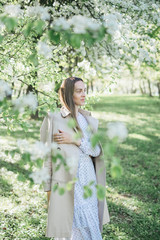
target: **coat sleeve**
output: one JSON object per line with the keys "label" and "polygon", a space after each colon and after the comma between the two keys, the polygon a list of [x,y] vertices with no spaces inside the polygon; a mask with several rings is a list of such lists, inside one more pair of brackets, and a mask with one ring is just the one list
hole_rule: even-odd
{"label": "coat sleeve", "polygon": [[95,157],[99,156],[99,155],[101,151],[101,150],[98,144],[93,148],[91,143],[90,140],[89,138],[89,140],[86,138],[82,138],[81,141],[81,143],[79,147],[84,153],[93,157]]}
{"label": "coat sleeve", "polygon": [[[52,141],[52,128],[50,115],[51,114],[47,113],[47,117],[46,115],[42,123],[40,130],[40,141],[47,145],[47,146],[51,146],[50,145]],[[43,187],[45,192],[50,191],[51,191],[52,172],[52,165],[51,150],[50,152],[47,157],[47,158],[44,162],[43,167],[47,168],[48,173],[49,175],[49,179],[44,182],[43,183]]]}
{"label": "coat sleeve", "polygon": [[[85,137],[81,138],[81,142],[79,147],[84,153],[93,157],[96,157],[100,155],[101,151],[101,150],[98,144],[96,144],[96,145],[93,149],[90,138],[91,136],[88,138],[87,136],[83,136]],[[91,125],[92,129],[92,134],[96,133],[98,129],[98,124],[99,122],[96,118],[95,120],[95,126],[94,130],[92,126]],[[92,116],[91,113],[91,111],[89,115]]]}

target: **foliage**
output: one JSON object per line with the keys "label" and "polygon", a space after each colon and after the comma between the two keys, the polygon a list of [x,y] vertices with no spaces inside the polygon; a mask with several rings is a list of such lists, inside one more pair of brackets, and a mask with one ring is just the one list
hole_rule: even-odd
{"label": "foliage", "polygon": [[[129,135],[125,143],[121,143],[116,150],[116,157],[120,158],[124,173],[120,178],[116,179],[112,178],[110,174],[110,169],[111,161],[107,161],[106,192],[107,201],[111,220],[109,224],[103,226],[103,239],[108,240],[115,240],[119,239],[126,240],[147,240],[149,239],[158,240],[160,235],[159,216],[159,140],[159,120],[158,99],[139,96],[103,96],[98,104],[94,105],[94,110],[93,114],[100,119],[100,130],[102,134],[106,129],[106,122],[114,121],[125,121],[129,131]],[[30,189],[28,181],[22,182],[17,181],[17,176],[20,171],[25,177],[28,173],[28,166],[19,164],[21,158],[19,153],[15,153],[13,157],[4,153],[5,149],[12,151],[16,148],[15,139],[22,134],[22,130],[16,128],[14,134],[7,136],[5,131],[5,127],[1,126],[1,137],[0,188],[0,199],[1,225],[0,238],[9,239],[41,239],[45,240],[45,232],[47,220],[47,199],[42,188],[35,184]],[[32,120],[30,128],[30,132],[23,132],[24,137],[31,141],[38,138],[41,121]]]}

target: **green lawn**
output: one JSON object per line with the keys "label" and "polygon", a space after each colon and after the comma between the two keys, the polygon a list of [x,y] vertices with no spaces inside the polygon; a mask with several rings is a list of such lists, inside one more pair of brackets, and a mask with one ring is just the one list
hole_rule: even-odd
{"label": "green lawn", "polygon": [[[159,185],[160,183],[160,149],[160,100],[156,98],[152,98],[136,96],[112,96],[101,97],[101,101],[94,105],[94,110],[92,115],[99,119],[99,130],[104,132],[108,121],[121,121],[125,122],[129,132],[129,136],[125,142],[119,145],[116,155],[120,157],[123,170],[123,176],[118,179],[111,179],[109,168],[107,168],[107,201],[111,219],[110,224],[104,226],[103,233],[103,240],[132,240],[160,240],[160,195],[159,197],[160,189]],[[19,129],[11,136],[6,136],[5,129],[1,129],[0,145],[1,149],[0,153],[1,157],[0,167],[0,191],[1,195],[0,200],[0,214],[1,224],[0,239],[31,239],[36,240],[49,239],[44,237],[46,225],[47,213],[47,208],[46,193],[36,185],[30,189],[27,181],[25,183],[17,181],[17,172],[20,172],[27,176],[28,172],[27,166],[24,167],[18,164],[19,157],[18,153],[13,157],[5,155],[4,150],[8,149],[11,150],[15,147],[15,139],[23,138],[39,140],[39,129],[41,121],[38,122],[31,122],[34,124],[26,134]]]}

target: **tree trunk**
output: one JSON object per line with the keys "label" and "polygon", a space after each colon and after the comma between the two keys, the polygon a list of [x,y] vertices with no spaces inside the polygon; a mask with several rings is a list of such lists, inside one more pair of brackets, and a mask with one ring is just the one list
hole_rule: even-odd
{"label": "tree trunk", "polygon": [[18,93],[17,98],[19,98],[22,90],[22,88],[24,84],[21,83],[20,89],[19,89]]}
{"label": "tree trunk", "polygon": [[152,95],[151,84],[149,79],[147,79],[149,92],[149,96],[152,97]]}
{"label": "tree trunk", "polygon": [[[30,84],[30,86],[29,84],[26,91],[26,95],[27,94],[31,92],[34,94],[36,94],[38,100],[38,92],[35,88],[35,87]],[[37,108],[36,112],[31,114],[31,118],[34,119],[38,119],[39,116],[38,115],[39,112]],[[35,84],[34,82],[33,84]]]}
{"label": "tree trunk", "polygon": [[145,95],[147,93],[145,85],[145,81],[141,81],[143,82],[143,91]]}
{"label": "tree trunk", "polygon": [[141,87],[141,83],[140,81],[139,86],[140,90],[142,95],[144,95],[144,91],[142,85]]}
{"label": "tree trunk", "polygon": [[159,97],[160,99],[160,82],[157,82],[157,85]]}
{"label": "tree trunk", "polygon": [[94,85],[93,87],[93,82],[91,80],[91,89],[93,93],[94,87],[93,89]]}

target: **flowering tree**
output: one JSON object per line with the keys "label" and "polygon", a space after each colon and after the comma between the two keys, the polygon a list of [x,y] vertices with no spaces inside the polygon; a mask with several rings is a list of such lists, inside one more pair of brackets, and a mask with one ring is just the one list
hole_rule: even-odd
{"label": "flowering tree", "polygon": [[[16,5],[10,1],[10,5],[7,5],[8,1],[4,2],[0,7],[0,59],[1,63],[0,82],[0,112],[1,124],[7,126],[8,132],[12,132],[16,126],[21,126],[24,131],[28,130],[29,125],[26,120],[29,115],[36,117],[43,115],[48,109],[52,111],[59,105],[57,93],[62,80],[69,75],[78,75],[85,79],[87,85],[92,89],[95,82],[102,86],[99,91],[108,87],[122,66],[130,67],[135,65],[152,67],[153,70],[158,62],[159,32],[160,19],[159,14],[160,5],[158,1],[149,1],[145,0],[137,1],[128,1],[116,0],[102,1],[98,0],[86,1],[41,1],[22,3],[18,0]],[[110,73],[111,79],[107,80]]]}

